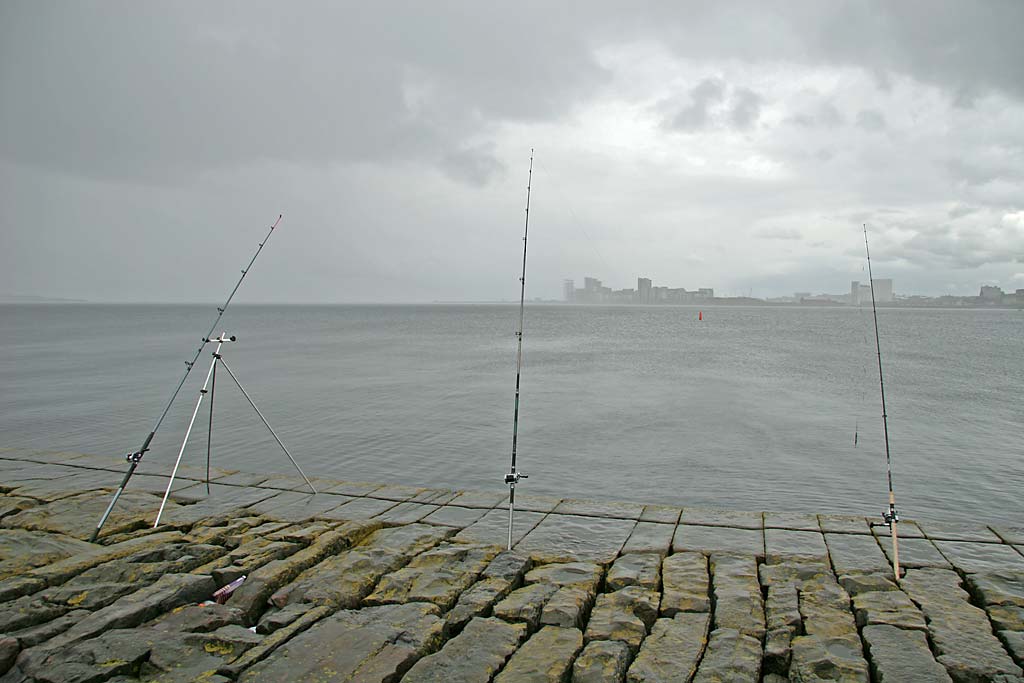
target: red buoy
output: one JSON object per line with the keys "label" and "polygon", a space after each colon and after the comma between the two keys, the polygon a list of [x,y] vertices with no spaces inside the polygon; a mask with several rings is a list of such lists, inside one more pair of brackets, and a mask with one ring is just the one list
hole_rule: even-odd
{"label": "red buoy", "polygon": [[698,321],[702,321],[702,311],[699,311]]}

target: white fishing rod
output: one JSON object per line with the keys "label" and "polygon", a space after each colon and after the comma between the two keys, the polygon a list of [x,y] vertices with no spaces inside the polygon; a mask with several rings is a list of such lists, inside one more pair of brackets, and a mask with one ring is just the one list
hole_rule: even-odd
{"label": "white fishing rod", "polygon": [[884,383],[878,326],[876,301],[875,297],[866,223],[863,226],[873,313],[879,376],[887,473],[889,500],[888,510],[882,513],[884,524],[889,526],[892,541],[894,574],[896,582],[900,583],[900,571],[897,526],[899,519],[895,504],[895,500],[892,477],[892,470],[887,423],[887,414],[884,389]]}
{"label": "white fishing rod", "polygon": [[522,274],[520,278],[521,290],[519,325],[517,332],[517,366],[515,388],[513,431],[510,472],[504,476],[504,481],[509,487],[509,511],[508,548],[511,549],[513,544],[513,533],[515,486],[521,478],[529,478],[526,474],[517,471],[517,444],[518,422],[520,399],[520,384],[522,361],[522,346],[524,323],[525,291],[525,281],[530,200],[532,181],[533,149],[531,148],[527,191],[525,224],[523,242]]}
{"label": "white fishing rod", "polygon": [[218,313],[208,332],[201,338],[201,343],[191,361],[185,361],[186,370],[153,428],[137,451],[126,453],[125,458],[130,464],[128,469],[109,504],[91,535],[90,542],[95,542],[101,530],[128,483],[149,447],[155,435],[168,413],[192,369],[206,345],[211,341],[210,337],[256,259],[282,219],[280,214],[276,222],[271,226],[264,240],[260,242],[258,248],[248,264],[241,272],[241,276],[230,293],[223,306],[217,308]]}

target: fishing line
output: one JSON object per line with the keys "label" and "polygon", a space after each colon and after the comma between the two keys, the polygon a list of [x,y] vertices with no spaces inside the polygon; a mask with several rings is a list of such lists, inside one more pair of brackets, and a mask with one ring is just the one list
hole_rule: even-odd
{"label": "fishing line", "polygon": [[[613,270],[609,264],[604,258],[597,246],[597,242],[592,238],[578,218],[572,206],[567,200],[567,196],[557,181],[551,180],[556,176],[544,176],[545,185],[551,185],[551,193],[558,195],[568,215],[570,222],[584,235],[586,243],[593,253],[601,263],[607,273],[612,274]],[[543,172],[543,167],[538,165],[537,171]]]}
{"label": "fishing line", "polygon": [[[859,291],[860,283],[858,281],[858,289],[856,293],[851,290],[851,296],[856,296],[859,316],[859,327],[863,343],[862,353],[856,356],[861,359],[860,368],[860,380],[857,384],[860,388],[860,394],[857,406],[857,412],[855,416],[855,424],[854,447],[858,447],[859,437],[859,421],[866,411],[867,402],[866,397],[868,382],[869,363],[863,359],[868,357],[869,344],[867,331],[868,327],[865,317],[864,303],[861,299]],[[866,269],[862,264],[861,269],[864,274]]]}

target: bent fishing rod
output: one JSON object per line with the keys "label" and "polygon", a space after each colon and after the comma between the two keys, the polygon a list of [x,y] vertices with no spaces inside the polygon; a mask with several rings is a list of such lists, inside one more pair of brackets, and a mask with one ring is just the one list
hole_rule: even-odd
{"label": "bent fishing rod", "polygon": [[523,250],[522,273],[520,278],[521,290],[519,324],[516,334],[517,338],[517,364],[515,388],[513,430],[510,472],[504,476],[504,481],[509,487],[509,510],[508,549],[512,549],[513,541],[513,527],[515,486],[521,478],[529,478],[526,474],[517,471],[516,467],[517,459],[517,440],[520,397],[520,386],[522,359],[522,347],[524,323],[525,289],[525,281],[530,200],[532,181],[532,170],[534,150],[531,148],[526,204],[526,213],[523,243]]}
{"label": "bent fishing rod", "polygon": [[129,467],[109,504],[98,523],[89,540],[95,542],[113,509],[146,452],[150,449],[150,445],[195,364],[206,345],[211,341],[211,336],[256,259],[282,219],[281,214],[272,226],[266,236],[259,244],[258,248],[245,268],[241,270],[241,275],[223,305],[217,308],[217,315],[209,330],[201,339],[201,343],[191,361],[185,361],[186,370],[150,433],[146,436],[140,448],[136,451],[127,453],[125,457]]}
{"label": "bent fishing rod", "polygon": [[888,525],[892,541],[894,574],[897,585],[900,581],[900,572],[897,527],[899,519],[895,504],[895,499],[892,478],[892,470],[887,423],[887,414],[884,389],[884,383],[877,315],[877,311],[866,224],[863,225],[871,296],[878,365],[885,449],[889,499],[888,509],[882,513],[883,523],[873,523],[872,526],[883,526]]}

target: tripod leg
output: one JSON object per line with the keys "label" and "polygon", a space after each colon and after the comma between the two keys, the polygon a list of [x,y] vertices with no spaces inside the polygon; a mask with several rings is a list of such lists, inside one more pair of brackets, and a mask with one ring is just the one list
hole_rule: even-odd
{"label": "tripod leg", "polygon": [[212,430],[214,406],[214,402],[216,379],[216,363],[214,363],[212,374],[212,379],[210,387],[210,406],[208,432],[208,442],[206,468],[206,485],[207,495],[210,496],[210,470],[212,439]]}
{"label": "tripod leg", "polygon": [[510,483],[509,510],[508,544],[508,550],[511,550],[513,545],[513,528],[514,506],[514,497],[515,485]]}
{"label": "tripod leg", "polygon": [[170,493],[176,473],[180,465],[181,459],[202,402],[203,397],[207,392],[207,386],[214,369],[217,360],[215,351],[214,359],[211,363],[210,369],[202,387],[180,449],[155,521],[153,527],[155,529],[158,525]]}
{"label": "tripod leg", "polygon": [[314,494],[317,493],[313,485],[303,472],[293,457],[247,393],[227,364],[221,358],[221,362],[225,369],[262,421],[304,480]]}

